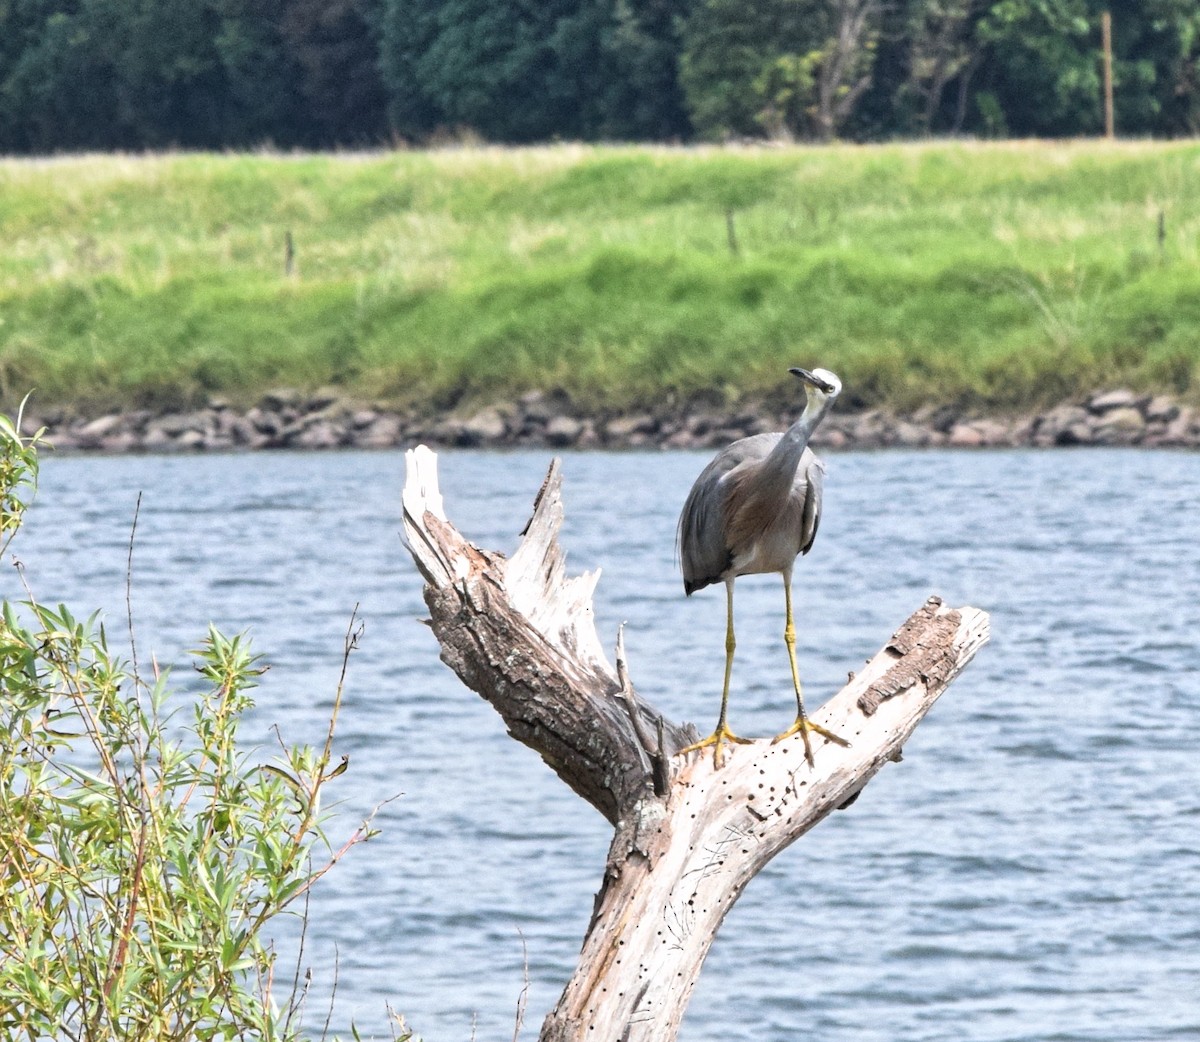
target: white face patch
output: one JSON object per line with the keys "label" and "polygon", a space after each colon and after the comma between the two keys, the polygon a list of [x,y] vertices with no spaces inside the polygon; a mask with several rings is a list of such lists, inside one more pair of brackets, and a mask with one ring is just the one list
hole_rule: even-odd
{"label": "white face patch", "polygon": [[835,397],[840,393],[842,386],[840,379],[833,373],[829,370],[817,368],[812,371],[812,375],[832,388],[830,392],[824,392],[830,397]]}

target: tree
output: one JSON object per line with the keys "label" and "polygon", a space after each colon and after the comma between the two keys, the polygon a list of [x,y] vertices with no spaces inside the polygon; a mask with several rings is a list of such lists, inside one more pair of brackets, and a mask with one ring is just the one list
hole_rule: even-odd
{"label": "tree", "polygon": [[883,5],[882,0],[830,0],[830,31],[825,41],[816,68],[816,102],[813,120],[815,135],[822,140],[831,140],[853,111],[859,99],[871,83],[875,48]]}
{"label": "tree", "polygon": [[387,114],[392,130],[401,137],[420,140],[444,123],[444,116],[421,74],[420,65],[437,37],[439,3],[428,0],[383,0],[380,27],[379,69],[387,97]]}
{"label": "tree", "polygon": [[[914,0],[906,14],[905,36],[909,43],[909,67],[906,88],[918,100],[917,122],[922,133],[930,134],[942,111],[946,88],[956,79],[960,80],[959,101],[966,98],[966,88],[978,58],[978,49],[974,29],[984,7],[982,0]],[[965,116],[964,105],[960,103],[953,112],[952,129],[959,129]]]}
{"label": "tree", "polygon": [[795,135],[827,140],[837,135],[872,82],[875,50],[886,5],[883,0],[757,0],[747,5],[733,0],[706,0],[694,10],[686,25],[680,75],[696,129],[711,137],[760,133]]}
{"label": "tree", "polygon": [[380,6],[377,0],[283,0],[278,27],[289,63],[294,66],[306,125],[303,137],[313,144],[373,142],[382,137],[386,129],[386,99],[379,66],[379,26]]}
{"label": "tree", "polygon": [[687,136],[691,130],[679,77],[680,33],[687,13],[692,7],[692,0],[616,0],[605,46],[612,56],[614,74],[605,91],[605,110],[600,130],[607,137],[662,140]]}
{"label": "tree", "polygon": [[1200,133],[1200,8],[1191,0],[1093,0],[1093,8],[1112,10],[1116,125],[1123,133],[1173,135]]}
{"label": "tree", "polygon": [[701,0],[686,19],[682,36],[680,79],[691,122],[702,136],[717,139],[773,133],[804,133],[812,97],[816,57],[822,37],[821,3],[816,0]]}
{"label": "tree", "polygon": [[426,580],[425,598],[444,661],[501,714],[511,736],[534,749],[565,783],[613,826],[613,837],[576,972],[543,1025],[539,1042],[577,1042],[581,1039],[673,1042],[705,956],[726,914],[753,878],[773,857],[829,814],[849,806],[885,763],[899,759],[901,747],[939,695],[988,639],[988,617],[973,607],[952,610],[931,597],[816,715],[822,724],[854,739],[851,747],[824,745],[810,766],[800,739],[739,743],[721,768],[707,752],[679,754],[699,737],[693,726],[673,723],[634,691],[618,636],[616,670],[609,664],[595,630],[591,599],[596,575],[567,578],[558,533],[563,517],[559,461],[552,463],[519,546],[511,557],[470,545],[447,518],[439,490],[434,453],[420,446],[406,454],[408,474],[403,493],[405,535],[415,562]]}
{"label": "tree", "polygon": [[224,142],[245,146],[269,141],[281,144],[316,143],[320,140],[311,133],[311,123],[297,88],[300,72],[285,46],[280,30],[288,0],[214,0],[215,23],[214,54],[220,79],[212,84],[217,132]]}
{"label": "tree", "polygon": [[0,112],[4,114],[2,136],[19,149],[33,151],[128,147],[137,141],[121,118],[117,86],[126,27],[119,4],[98,0],[16,0],[6,9],[4,43],[0,43],[7,67],[0,65]]}
{"label": "tree", "polygon": [[534,5],[515,0],[438,0],[434,4],[409,0],[383,0],[381,66],[387,90],[389,118],[396,133],[419,141],[440,129],[467,129],[493,140],[519,142],[558,137],[643,139],[679,136],[689,129],[677,75],[679,19],[692,0],[560,0]]}
{"label": "tree", "polygon": [[1068,136],[1098,132],[1101,126],[1100,77],[1094,33],[1086,0],[1002,0],[992,4],[977,28],[983,48],[975,113],[969,119],[969,127],[989,136]]}
{"label": "tree", "polygon": [[126,45],[120,53],[117,84],[121,120],[129,126],[142,147],[215,147],[227,139],[228,85],[216,40],[222,29],[221,13],[213,0],[128,0],[131,13],[122,19],[128,33]]}
{"label": "tree", "polygon": [[526,142],[560,133],[569,134],[570,117],[551,75],[553,58],[548,41],[559,3],[527,5],[517,0],[443,0],[438,6],[436,35],[416,63],[416,76],[448,125],[471,129],[491,140]]}

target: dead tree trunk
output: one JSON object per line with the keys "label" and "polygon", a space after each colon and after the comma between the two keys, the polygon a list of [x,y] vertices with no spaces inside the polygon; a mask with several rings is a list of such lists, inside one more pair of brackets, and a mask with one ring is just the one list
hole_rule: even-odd
{"label": "dead tree trunk", "polygon": [[427,582],[425,596],[444,661],[502,715],[512,736],[535,750],[571,788],[600,811],[616,829],[577,970],[543,1025],[540,1042],[672,1042],[715,932],[743,889],[771,858],[836,808],[846,807],[886,761],[899,759],[902,746],[922,717],[988,638],[988,617],[974,607],[951,610],[932,597],[908,619],[858,675],[813,716],[818,722],[851,740],[849,749],[820,741],[814,769],[807,766],[799,736],[774,745],[767,740],[729,748],[724,766],[715,770],[711,752],[674,755],[698,736],[693,726],[673,723],[637,695],[628,679],[619,635],[615,670],[609,663],[596,636],[591,601],[596,574],[567,579],[557,535],[562,519],[560,464],[553,462],[521,542],[511,559],[469,544],[447,519],[438,489],[434,453],[422,446],[408,452],[403,521],[410,551]]}

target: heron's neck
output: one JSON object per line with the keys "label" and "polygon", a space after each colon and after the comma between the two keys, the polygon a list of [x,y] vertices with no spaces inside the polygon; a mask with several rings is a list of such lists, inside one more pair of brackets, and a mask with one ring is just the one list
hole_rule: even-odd
{"label": "heron's neck", "polygon": [[764,476],[790,486],[804,451],[812,433],[822,420],[830,407],[831,399],[816,395],[810,396],[800,417],[789,427],[764,461],[763,468]]}

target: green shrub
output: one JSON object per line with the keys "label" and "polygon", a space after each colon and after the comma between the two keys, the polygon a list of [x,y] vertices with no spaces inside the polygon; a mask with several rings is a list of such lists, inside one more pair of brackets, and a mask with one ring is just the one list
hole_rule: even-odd
{"label": "green shrub", "polygon": [[[346,760],[331,768],[331,749],[341,693],[340,684],[323,748],[287,747],[278,763],[261,765],[242,746],[238,731],[261,669],[244,636],[228,638],[212,628],[194,657],[204,687],[185,710],[166,673],[143,679],[136,663],[115,658],[96,615],[80,621],[65,607],[39,604],[23,574],[27,599],[19,604],[4,602],[0,619],[0,1037],[11,1040],[286,1040],[300,1038],[300,1002],[291,973],[276,987],[275,954],[264,938],[264,926],[303,896],[348,847],[373,835],[367,822],[338,851],[331,848],[322,830],[321,795],[328,782],[346,769]],[[37,476],[36,438],[22,438],[17,424],[0,415],[0,553],[6,552]],[[358,637],[352,625],[347,656]]]}

